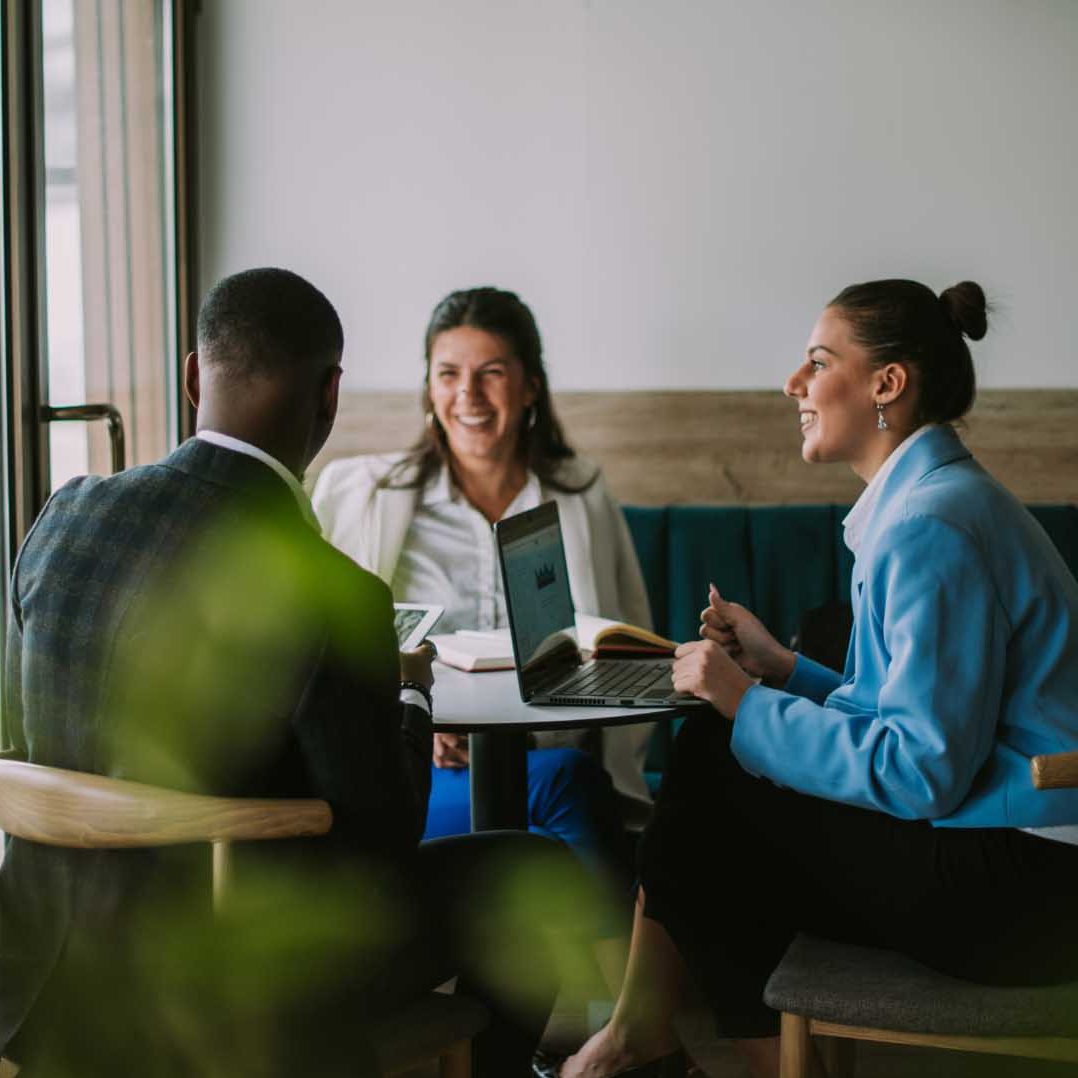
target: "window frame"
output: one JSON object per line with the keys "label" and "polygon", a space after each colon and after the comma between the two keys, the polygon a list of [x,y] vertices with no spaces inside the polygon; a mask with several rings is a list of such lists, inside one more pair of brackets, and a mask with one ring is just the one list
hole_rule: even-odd
{"label": "window frame", "polygon": [[[0,308],[3,317],[2,380],[2,436],[5,528],[4,575],[5,582],[16,550],[46,500],[49,476],[48,441],[40,408],[47,403],[45,303],[45,192],[41,17],[40,0],[0,0],[3,34],[0,55],[3,88],[2,187],[4,192],[3,251],[3,291]],[[193,432],[193,415],[182,394],[182,356],[193,347],[197,277],[195,199],[196,158],[195,148],[195,21],[200,7],[196,0],[164,0],[165,63],[172,85],[172,107],[165,121],[171,159],[171,226],[165,239],[173,286],[167,301],[179,354],[170,366],[169,409],[174,442]]]}
{"label": "window frame", "polygon": [[[4,632],[11,570],[20,545],[45,502],[49,486],[49,445],[43,409],[48,406],[46,359],[44,95],[42,63],[42,21],[40,0],[0,0],[0,185],[4,206],[0,229],[0,506],[3,510],[3,534],[0,543],[0,584],[5,614],[0,620],[0,641]],[[194,431],[194,417],[182,390],[182,357],[193,348],[197,294],[197,199],[195,23],[201,0],[163,0],[163,66],[171,81],[171,109],[165,120],[171,182],[166,194],[171,212],[164,240],[172,287],[166,298],[178,353],[168,367],[169,442],[181,441]]]}

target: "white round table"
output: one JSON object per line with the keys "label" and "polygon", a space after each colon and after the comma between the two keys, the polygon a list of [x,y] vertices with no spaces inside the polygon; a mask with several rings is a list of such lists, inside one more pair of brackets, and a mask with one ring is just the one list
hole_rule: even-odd
{"label": "white round table", "polygon": [[469,734],[471,809],[472,830],[476,831],[508,828],[527,829],[527,735],[530,731],[637,724],[678,715],[679,708],[562,706],[530,705],[521,700],[516,670],[464,672],[437,662],[434,666],[434,729],[440,732]]}

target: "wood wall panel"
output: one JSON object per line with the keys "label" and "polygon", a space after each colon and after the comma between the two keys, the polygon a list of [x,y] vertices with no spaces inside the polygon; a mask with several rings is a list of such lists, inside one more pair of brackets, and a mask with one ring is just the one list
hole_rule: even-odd
{"label": "wood wall panel", "polygon": [[[800,458],[800,438],[795,405],[775,391],[636,391],[628,392],[558,394],[556,404],[572,444],[601,464],[611,487],[621,501],[633,504],[701,503],[756,504],[851,502],[862,486],[845,465],[806,465]],[[1078,390],[984,390],[967,420],[963,436],[979,460],[1022,499],[1031,502],[1078,502]],[[312,467],[312,476],[330,457],[405,448],[422,428],[417,393],[350,393],[343,394],[337,426],[327,448]]]}

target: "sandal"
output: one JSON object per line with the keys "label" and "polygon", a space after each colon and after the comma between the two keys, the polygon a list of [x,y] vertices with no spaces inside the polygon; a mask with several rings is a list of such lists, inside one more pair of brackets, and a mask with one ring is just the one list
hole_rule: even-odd
{"label": "sandal", "polygon": [[[662,1058],[621,1071],[608,1078],[679,1078],[686,1074],[684,1053],[678,1050]],[[561,1065],[568,1055],[537,1050],[533,1055],[532,1066],[533,1078],[559,1078]]]}

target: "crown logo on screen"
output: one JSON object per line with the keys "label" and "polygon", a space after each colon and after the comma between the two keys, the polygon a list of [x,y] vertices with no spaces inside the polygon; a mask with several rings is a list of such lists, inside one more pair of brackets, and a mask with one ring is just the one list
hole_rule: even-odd
{"label": "crown logo on screen", "polygon": [[542,589],[554,583],[556,578],[554,566],[546,563],[535,570],[536,589]]}

